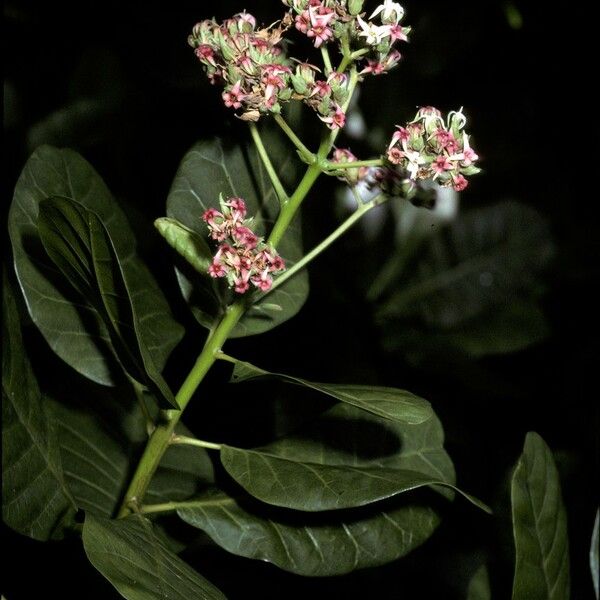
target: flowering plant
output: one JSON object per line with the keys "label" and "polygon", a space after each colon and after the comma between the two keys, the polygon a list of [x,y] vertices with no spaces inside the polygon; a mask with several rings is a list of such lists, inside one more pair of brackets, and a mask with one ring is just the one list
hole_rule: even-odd
{"label": "flowering plant", "polygon": [[[175,393],[167,363],[185,333],[161,287],[140,257],[126,216],[94,169],[74,151],[43,146],[28,161],[17,184],[9,220],[16,278],[29,316],[54,353],[89,383],[88,397],[105,407],[118,427],[109,431],[72,404],[55,400],[39,386],[22,344],[17,295],[8,284],[4,289],[5,462],[4,521],[16,531],[42,541],[80,532],[88,558],[125,598],[223,598],[224,594],[177,555],[183,549],[177,526],[182,522],[231,554],[267,561],[291,573],[307,576],[340,575],[402,558],[426,541],[438,527],[448,501],[459,495],[468,505],[489,513],[487,505],[457,486],[453,464],[444,447],[443,427],[428,401],[401,388],[351,383],[322,383],[268,370],[223,352],[230,340],[268,332],[297,314],[308,296],[307,267],[373,209],[385,205],[404,211],[425,211],[433,195],[462,192],[479,170],[462,109],[445,115],[432,106],[420,107],[413,118],[389,129],[387,142],[371,157],[362,158],[337,143],[351,115],[357,89],[366,79],[389,73],[402,59],[397,47],[410,39],[401,4],[387,0],[369,12],[360,0],[284,0],[281,19],[264,28],[245,10],[222,22],[207,19],[194,26],[188,41],[205,74],[227,109],[247,125],[252,144],[201,140],[183,157],[167,200],[167,214],[154,224],[169,246],[178,286],[196,321],[207,330],[197,357]],[[193,433],[181,420],[189,404],[201,405],[199,389],[217,364],[232,365],[231,382],[248,391],[274,378],[326,401],[303,423],[284,428],[261,445],[232,440],[226,427],[217,432],[204,422]],[[353,211],[307,253],[302,250],[299,211],[321,176],[336,178],[353,201]],[[554,478],[553,461],[541,439],[531,434],[514,480],[516,514],[524,523],[516,540],[520,570],[529,517],[519,490],[536,475],[540,460]],[[295,104],[321,129],[318,147],[309,149],[288,117]],[[412,289],[377,309],[384,328],[390,315],[409,314],[421,292]],[[386,295],[386,268],[370,290],[373,302]],[[561,524],[560,493],[551,515]],[[116,404],[117,390],[126,390],[127,402]]]}

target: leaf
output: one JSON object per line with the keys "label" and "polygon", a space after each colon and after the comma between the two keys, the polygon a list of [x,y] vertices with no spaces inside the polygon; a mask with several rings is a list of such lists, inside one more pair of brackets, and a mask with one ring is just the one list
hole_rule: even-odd
{"label": "leaf", "polygon": [[491,600],[491,594],[488,570],[486,565],[482,564],[477,570],[471,579],[469,583],[467,594],[467,600]]}
{"label": "leaf", "polygon": [[48,254],[63,274],[96,311],[100,315],[109,334],[116,353],[125,370],[136,380],[147,384],[165,408],[178,408],[175,398],[163,378],[143,338],[141,315],[148,314],[148,308],[141,304],[146,300],[135,295],[136,285],[131,286],[109,234],[96,214],[73,200],[56,197],[44,200],[39,204],[38,229],[41,240]]}
{"label": "leaf", "polygon": [[204,237],[193,231],[173,218],[164,217],[155,220],[155,227],[170,245],[173,248],[199,273],[208,277],[208,269],[212,261],[212,252]]}
{"label": "leaf", "polygon": [[26,164],[17,184],[9,215],[9,231],[12,244],[16,272],[30,315],[54,352],[80,373],[101,384],[113,386],[118,378],[119,367],[113,357],[109,336],[103,323],[96,310],[82,301],[81,296],[68,286],[41,246],[37,229],[39,202],[52,196],[60,196],[73,199],[95,213],[103,223],[112,241],[135,298],[139,319],[142,324],[140,333],[158,369],[162,369],[169,355],[182,336],[184,330],[173,319],[163,294],[149,271],[136,255],[134,236],[123,212],[115,202],[101,178],[81,156],[70,150],[43,146],[34,152]]}
{"label": "leaf", "polygon": [[[137,405],[128,409],[117,403],[112,403],[107,410],[99,410],[98,398],[94,398],[94,406],[69,406],[53,401],[52,406],[66,481],[74,497],[78,507],[89,513],[104,517],[111,517],[116,512],[144,444],[137,443],[136,436],[128,424],[141,420],[142,416]],[[200,448],[175,446],[168,449],[159,466],[146,495],[146,500],[150,502],[164,502],[174,500],[184,500],[195,495],[213,480],[212,465],[206,451]]]}
{"label": "leaf", "polygon": [[57,441],[28,358],[25,354],[21,335],[16,302],[5,275],[3,289],[2,364],[2,491],[3,519],[6,524],[20,533],[38,540],[62,537],[62,527],[73,519],[75,512],[75,503],[66,485],[61,466]]}
{"label": "leaf", "polygon": [[[227,146],[221,139],[198,142],[185,156],[178,169],[167,200],[167,214],[203,238],[207,238],[207,230],[201,219],[202,213],[209,207],[218,207],[220,193],[225,197],[240,196],[246,201],[249,216],[254,216],[254,229],[260,235],[264,235],[277,217],[279,209],[279,202],[260,159],[254,147]],[[258,334],[267,331],[291,318],[300,310],[308,295],[308,280],[306,272],[301,272],[268,295],[251,306],[236,326],[231,337],[241,337]],[[233,296],[217,282],[207,282],[206,278],[178,270],[177,275],[182,292],[196,318],[203,326],[210,328]],[[275,136],[265,136],[266,144],[280,176],[287,183],[294,175],[295,158]],[[278,248],[289,269],[302,255],[299,217],[295,219]]]}
{"label": "leaf", "polygon": [[[406,554],[421,544],[432,534],[439,522],[437,512],[422,502],[425,496],[405,494],[390,501],[358,509],[318,513],[298,512],[275,508],[247,498],[235,499],[218,491],[214,496],[207,494],[186,503],[178,513],[185,521],[203,530],[218,544],[230,552],[244,556],[270,561],[284,569],[303,575],[319,576],[343,574],[359,568],[384,564]],[[299,433],[274,443],[272,447],[281,457],[291,453],[297,461],[318,462],[320,456],[326,456],[329,465],[351,464],[360,467],[366,465],[413,470],[454,484],[454,468],[443,447],[443,430],[436,416],[419,425],[409,425],[380,418],[345,404],[338,404]],[[453,495],[447,490],[439,490],[445,495]],[[268,473],[261,473],[261,477],[270,477]]]}
{"label": "leaf", "polygon": [[278,506],[303,511],[321,511],[359,507],[389,498],[399,494],[426,486],[445,486],[457,491],[482,509],[491,512],[487,507],[449,483],[416,471],[388,468],[378,466],[328,465],[326,456],[320,462],[304,462],[279,456],[272,453],[272,447],[249,450],[223,445],[220,452],[221,461],[229,475],[250,494],[264,502]]}
{"label": "leaf", "polygon": [[395,292],[378,308],[377,319],[387,327],[391,318],[416,317],[431,327],[446,329],[460,325],[492,308],[512,302],[518,296],[528,297],[535,293],[539,285],[539,274],[548,264],[554,251],[547,224],[537,212],[526,206],[511,202],[505,202],[494,206],[471,211],[429,238],[420,248],[411,269],[405,269],[409,274],[403,279],[395,282]]}
{"label": "leaf", "polygon": [[558,473],[550,450],[541,437],[535,432],[529,432],[526,437],[523,453],[518,461],[512,480],[511,492],[513,527],[516,550],[516,560],[512,599],[517,600],[568,600],[570,590],[569,557],[566,514],[561,495]]}
{"label": "leaf", "polygon": [[222,600],[226,597],[212,584],[166,548],[153,532],[151,523],[146,519],[138,515],[118,520],[109,520],[87,515],[83,529],[83,545],[89,560],[100,573],[110,581],[123,597],[129,600]]}
{"label": "leaf", "polygon": [[384,345],[388,351],[400,350],[414,364],[423,364],[428,358],[432,362],[450,352],[477,358],[489,355],[515,352],[526,348],[545,339],[549,332],[549,326],[543,313],[534,301],[515,298],[512,302],[484,313],[455,327],[444,330],[410,326],[405,322],[398,322],[382,330]]}
{"label": "leaf", "polygon": [[589,558],[592,577],[595,594],[597,599],[600,598],[599,585],[600,570],[599,551],[599,530],[600,510],[596,512],[596,513],[591,542]]}
{"label": "leaf", "polygon": [[306,576],[325,576],[342,575],[357,569],[381,565],[405,555],[419,546],[430,537],[441,521],[438,515],[431,507],[408,502],[383,510],[363,512],[359,515],[341,514],[323,519],[320,514],[301,513],[301,520],[286,513],[265,510],[265,506],[247,505],[219,491],[210,495],[206,494],[193,502],[185,503],[191,507],[178,510],[178,514],[185,522],[204,531],[220,546],[231,553],[249,558],[268,561],[287,571]]}
{"label": "leaf", "polygon": [[401,389],[376,386],[345,384],[327,384],[317,383],[278,373],[270,373],[246,362],[236,361],[231,381],[240,382],[259,377],[273,377],[291,383],[303,386],[321,392],[338,400],[379,416],[389,419],[414,424],[422,423],[431,417],[433,413],[431,406],[427,401]]}

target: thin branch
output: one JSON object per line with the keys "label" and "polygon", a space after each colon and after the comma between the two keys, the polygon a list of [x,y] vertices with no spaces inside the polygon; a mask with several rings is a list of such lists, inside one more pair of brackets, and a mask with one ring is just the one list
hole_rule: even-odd
{"label": "thin branch", "polygon": [[264,145],[257,127],[255,123],[250,122],[249,125],[252,137],[258,152],[267,172],[277,195],[281,205],[288,201],[288,196],[277,174]]}
{"label": "thin branch", "polygon": [[204,448],[216,450],[220,450],[222,446],[221,444],[214,443],[182,435],[176,435],[176,434],[171,437],[170,444],[182,444]]}
{"label": "thin branch", "polygon": [[275,114],[274,118],[276,122],[285,133],[298,150],[306,162],[310,163],[314,162],[315,157],[313,153],[306,147],[281,115]]}

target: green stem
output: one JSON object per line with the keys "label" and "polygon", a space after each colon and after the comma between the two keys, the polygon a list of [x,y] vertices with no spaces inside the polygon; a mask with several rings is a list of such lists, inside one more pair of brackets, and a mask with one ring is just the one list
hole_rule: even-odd
{"label": "green stem", "polygon": [[176,395],[176,400],[181,410],[170,409],[161,411],[161,421],[151,435],[124,497],[118,516],[122,517],[128,515],[140,505],[152,478],[166,450],[171,442],[175,428],[183,412],[203,378],[216,360],[216,355],[245,311],[245,304],[240,301],[229,307],[218,325],[208,338],[195,364]]}
{"label": "green stem", "polygon": [[321,167],[326,171],[337,171],[335,170],[365,167],[380,166],[384,164],[383,159],[379,158],[380,159],[360,160],[350,162],[334,163],[336,162],[326,161]]}
{"label": "green stem", "polygon": [[249,123],[250,131],[255,145],[271,181],[281,205],[282,205],[287,201],[288,196],[276,172],[261,138],[257,127],[255,123]]}
{"label": "green stem", "polygon": [[327,47],[323,44],[320,49],[323,60],[323,61],[325,68],[325,74],[328,75],[332,73],[333,69],[329,53]]}
{"label": "green stem", "polygon": [[223,445],[182,435],[173,435],[170,442],[172,444],[182,444],[204,448],[209,449],[220,450]]}
{"label": "green stem", "polygon": [[231,503],[233,499],[227,498],[218,498],[216,499],[195,500],[183,501],[175,501],[145,505],[141,506],[139,510],[140,514],[147,514],[167,512],[188,508],[199,508],[212,505],[217,506]]}
{"label": "green stem", "polygon": [[310,164],[315,161],[315,156],[303,143],[281,115],[274,115],[274,119],[279,126],[285,133],[297,149],[304,161]]}
{"label": "green stem", "polygon": [[[283,284],[298,272],[304,268],[315,258],[320,254],[354,225],[363,215],[375,207],[384,203],[390,198],[380,194],[368,202],[362,204],[337,228],[332,233],[316,246],[299,261],[275,280],[271,288],[265,294],[265,296],[275,289]],[[219,358],[226,359],[220,355]]]}
{"label": "green stem", "polygon": [[144,393],[146,389],[144,385],[140,383],[136,380],[130,377],[129,378],[130,382],[133,388],[136,398],[144,419],[146,423],[146,430],[149,437],[154,430],[155,424],[149,413],[147,405],[144,397]]}
{"label": "green stem", "polygon": [[306,196],[321,173],[321,167],[317,164],[313,164],[308,167],[296,190],[285,205],[283,206],[278,218],[269,236],[268,240],[273,246],[277,246],[291,223],[299,207]]}

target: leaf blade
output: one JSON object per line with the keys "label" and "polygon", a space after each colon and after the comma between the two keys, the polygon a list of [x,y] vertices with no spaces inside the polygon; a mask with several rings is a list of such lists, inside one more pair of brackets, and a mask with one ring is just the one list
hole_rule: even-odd
{"label": "leaf blade", "polygon": [[109,580],[122,595],[129,600],[187,600],[191,598],[202,600],[224,600],[225,596],[212,584],[191,568],[163,545],[153,532],[149,521],[138,515],[119,520],[109,520],[87,515],[83,529],[83,545],[89,560],[100,573]]}
{"label": "leaf blade", "polygon": [[62,526],[71,521],[75,513],[75,503],[66,485],[58,452],[58,444],[33,371],[24,351],[15,299],[5,277],[3,288],[2,381],[2,471],[3,475],[2,496],[2,513],[4,522],[18,532],[38,540],[62,537]]}
{"label": "leaf blade", "polygon": [[560,600],[569,599],[570,583],[566,513],[562,501],[558,473],[550,450],[538,433],[530,432],[526,437],[523,453],[518,462],[512,479],[511,492],[514,537],[516,550],[516,558],[512,600]]}

